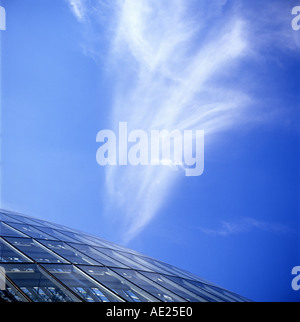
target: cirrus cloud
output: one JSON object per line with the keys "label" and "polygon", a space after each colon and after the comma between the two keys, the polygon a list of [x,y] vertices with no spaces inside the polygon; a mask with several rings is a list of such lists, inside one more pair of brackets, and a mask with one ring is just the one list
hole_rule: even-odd
{"label": "cirrus cloud", "polygon": [[[249,94],[247,87],[239,82],[245,63],[245,58],[251,56],[258,60],[263,47],[278,44],[278,32],[261,29],[258,33],[258,28],[266,24],[266,16],[269,12],[266,5],[257,20],[256,30],[253,23],[254,10],[248,15],[240,2],[223,0],[213,1],[160,0],[112,0],[108,1],[86,0],[68,0],[74,15],[81,23],[90,12],[94,19],[98,17],[97,23],[104,19],[106,24],[103,29],[109,36],[109,50],[105,64],[105,70],[115,77],[112,104],[109,108],[110,128],[117,130],[119,122],[126,121],[131,129],[141,129],[148,131],[155,129],[204,130],[208,139],[213,134],[240,126],[247,122],[256,122],[258,109],[262,106],[257,103],[258,99]],[[157,167],[110,167],[106,171],[107,208],[109,212],[117,208],[113,213],[124,227],[123,238],[126,243],[137,236],[155,217],[168,198],[180,177],[180,172],[174,170],[172,166],[159,166]],[[101,52],[102,48],[95,42],[90,52]],[[276,10],[272,7],[272,16],[279,16],[280,10]],[[280,28],[280,39],[286,35],[285,28]],[[110,14],[105,16],[105,9]],[[226,9],[230,5],[231,10]],[[283,24],[280,18],[279,23]]]}

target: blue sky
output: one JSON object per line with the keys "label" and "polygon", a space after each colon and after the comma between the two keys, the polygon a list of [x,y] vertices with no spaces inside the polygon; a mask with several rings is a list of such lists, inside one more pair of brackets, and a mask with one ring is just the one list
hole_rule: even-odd
{"label": "blue sky", "polygon": [[[299,208],[299,67],[300,33],[291,29],[291,11],[298,1],[275,1],[192,0],[135,1],[97,0],[1,0],[7,12],[7,31],[1,32],[2,74],[2,208],[22,212],[89,232],[186,269],[231,290],[257,301],[299,301],[300,294],[291,289],[292,267],[300,265]],[[132,129],[196,129],[205,131],[205,172],[201,177],[187,178],[182,171],[174,171],[174,167],[100,167],[96,162],[96,134],[103,129],[116,129],[123,120]]]}

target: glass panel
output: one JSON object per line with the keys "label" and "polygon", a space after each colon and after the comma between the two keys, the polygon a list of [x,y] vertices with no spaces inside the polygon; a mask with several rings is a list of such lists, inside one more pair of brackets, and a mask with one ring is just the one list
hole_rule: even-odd
{"label": "glass panel", "polygon": [[115,268],[111,270],[113,270],[124,278],[137,285],[141,288],[147,292],[151,294],[160,300],[164,302],[186,302],[186,300],[155,283],[139,273],[133,270],[117,269]]}
{"label": "glass panel", "polygon": [[20,265],[10,264],[5,264],[1,266],[3,266],[6,272],[6,276],[13,281],[22,292],[30,299],[35,302],[78,302],[81,301],[62,285],[53,278],[37,265],[35,264],[24,264]]}
{"label": "glass panel", "polygon": [[54,252],[65,258],[74,264],[95,265],[99,265],[99,263],[87,256],[86,256],[70,246],[63,242],[59,241],[38,241],[40,242],[48,248],[52,250]]}
{"label": "glass panel", "polygon": [[31,224],[36,225],[38,225],[48,228],[64,230],[72,230],[64,226],[58,224],[54,224],[50,222],[43,220],[34,218],[33,221],[35,222]]}
{"label": "glass panel", "polygon": [[107,244],[111,246],[107,248],[111,248],[115,249],[120,252],[134,254],[138,256],[141,256],[141,254],[135,251],[130,249],[123,246],[118,245],[114,243],[107,241],[106,242]]}
{"label": "glass panel", "polygon": [[85,244],[90,245],[99,246],[99,243],[98,243],[94,240],[91,238],[86,238],[85,235],[78,234],[70,231],[63,231],[61,232],[71,238],[74,243],[76,243],[76,242]]}
{"label": "glass panel", "polygon": [[15,228],[29,236],[34,238],[45,239],[49,239],[51,240],[56,239],[51,236],[38,230],[32,226],[31,226],[27,224],[16,224],[12,223],[9,225]]}
{"label": "glass panel", "polygon": [[98,243],[100,247],[102,247],[112,249],[118,251],[127,253],[127,252],[131,253],[135,253],[135,254],[139,255],[138,253],[125,247],[121,246],[118,245],[108,241],[102,239],[98,237],[88,236],[89,239],[93,240],[93,241]]}
{"label": "glass panel", "polygon": [[26,237],[25,235],[20,232],[17,231],[6,224],[2,222],[0,222],[0,234],[1,236],[14,237]]}
{"label": "glass panel", "polygon": [[36,220],[35,219],[31,219],[31,218],[18,215],[14,214],[10,214],[6,215],[18,221],[19,222],[30,224],[36,224]]}
{"label": "glass panel", "polygon": [[11,222],[19,223],[21,221],[18,221],[14,219],[13,218],[8,216],[8,215],[1,213],[0,214],[0,221]]}
{"label": "glass panel", "polygon": [[35,228],[53,237],[54,237],[55,241],[56,239],[61,240],[67,242],[74,242],[74,240],[73,239],[69,237],[57,230],[51,228],[45,227],[35,226]]}
{"label": "glass panel", "polygon": [[102,248],[98,247],[94,247],[98,250],[102,253],[103,253],[123,263],[130,268],[136,269],[149,271],[149,269],[144,266],[140,265],[141,264],[136,263],[128,258],[123,256],[118,252],[111,249]]}
{"label": "glass panel", "polygon": [[170,274],[170,272],[157,265],[155,265],[153,260],[149,259],[146,258],[141,256],[137,256],[133,254],[125,253],[122,252],[121,254],[126,257],[137,263],[141,264],[143,267],[147,267],[148,269],[146,270],[158,273],[169,274]]}
{"label": "glass panel", "polygon": [[192,302],[207,302],[207,300],[201,297],[200,297],[193,293],[168,279],[164,276],[159,274],[142,272],[143,275],[150,279],[154,282],[162,286],[186,299],[187,301]]}
{"label": "glass panel", "polygon": [[108,288],[112,290],[120,296],[127,302],[158,302],[158,299],[157,299],[144,291],[119,275],[115,273],[109,269],[105,267],[92,267],[80,266],[80,268],[102,284]]}
{"label": "glass panel", "polygon": [[176,276],[179,276],[188,279],[194,279],[202,281],[199,277],[196,277],[192,274],[183,270],[173,266],[159,261],[151,258],[145,258],[146,261],[150,263],[159,268],[163,269],[164,274]]}
{"label": "glass panel", "polygon": [[79,296],[83,299],[88,302],[122,302],[123,300],[117,297],[114,293],[107,289],[102,286],[91,278],[87,276],[84,272],[78,269],[72,265],[43,265],[46,269],[48,271],[52,274],[59,280],[68,287]]}
{"label": "glass panel", "polygon": [[224,302],[224,297],[222,300],[222,296],[215,296],[207,291],[205,291],[204,287],[202,287],[194,285],[187,280],[183,279],[179,277],[167,276],[167,278],[178,284],[187,289],[195,293],[211,302]]}
{"label": "glass panel", "polygon": [[88,244],[94,246],[116,250],[122,252],[126,252],[137,253],[126,248],[107,241],[95,236],[89,235],[83,233],[81,234],[72,235],[78,240],[81,239],[83,243]]}
{"label": "glass panel", "polygon": [[5,241],[2,239],[0,239],[0,262],[30,262],[30,259],[29,259],[22,254]]}
{"label": "glass panel", "polygon": [[39,219],[26,216],[23,216],[15,214],[7,214],[7,216],[8,216],[15,219],[14,223],[15,222],[19,223],[20,222],[35,226],[38,225],[46,226],[48,228],[60,229],[65,230],[63,229],[70,230],[67,228],[58,224],[53,224],[49,222]]}
{"label": "glass panel", "polygon": [[218,287],[217,287],[210,285],[205,285],[206,288],[211,290],[211,291],[215,290],[213,291],[220,292],[218,293],[223,295],[222,296],[238,302],[243,302],[247,299],[244,299],[237,295],[232,293],[232,292],[227,291]]}
{"label": "glass panel", "polygon": [[15,288],[7,286],[6,290],[0,290],[0,303],[3,302],[28,302],[26,299],[19,296],[18,292],[15,291]]}
{"label": "glass panel", "polygon": [[74,244],[70,243],[71,246],[77,249],[88,256],[92,257],[94,259],[101,264],[105,266],[113,267],[128,268],[128,267],[120,262],[117,261],[91,247],[92,246],[78,244]]}
{"label": "glass panel", "polygon": [[24,253],[31,258],[38,262],[59,263],[67,263],[67,261],[52,252],[34,240],[29,238],[6,238],[12,245]]}
{"label": "glass panel", "polygon": [[18,290],[17,289],[8,279],[9,278],[5,278],[6,283],[5,288],[0,290],[0,302],[29,302],[29,300]]}
{"label": "glass panel", "polygon": [[209,285],[196,281],[189,280],[191,281],[188,281],[192,284],[202,288],[205,290],[206,290],[212,294],[213,294],[221,298],[225,301],[230,302],[234,302],[235,300],[231,297],[227,296],[225,292],[221,289],[211,286],[213,285]]}
{"label": "glass panel", "polygon": [[[110,248],[108,244],[108,243],[100,238],[89,235],[83,233],[79,234],[72,232],[71,234],[70,231],[68,235],[73,236],[76,240],[88,245],[97,246],[108,248]],[[74,242],[76,241],[74,240],[73,240]]]}

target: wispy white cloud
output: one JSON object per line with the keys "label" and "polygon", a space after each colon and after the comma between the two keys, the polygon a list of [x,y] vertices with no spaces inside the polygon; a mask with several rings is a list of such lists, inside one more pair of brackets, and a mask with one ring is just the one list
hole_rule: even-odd
{"label": "wispy white cloud", "polygon": [[84,22],[84,21],[86,14],[86,0],[66,0],[68,3],[72,12],[76,18],[79,22]]}
{"label": "wispy white cloud", "polygon": [[[205,130],[207,139],[211,134],[242,125],[244,121],[257,120],[257,106],[253,102],[255,98],[249,96],[246,88],[239,84],[240,71],[243,59],[249,55],[256,55],[260,50],[256,47],[270,42],[270,37],[275,38],[274,32],[271,36],[265,34],[263,30],[253,32],[253,16],[249,19],[240,13],[246,10],[239,10],[240,3],[233,7],[230,13],[224,9],[228,1],[224,0],[215,1],[173,0],[122,0],[99,1],[88,0],[93,2],[93,17],[97,11],[103,17],[103,5],[110,8],[110,18],[105,18],[107,32],[110,37],[110,52],[105,66],[115,77],[115,95],[110,117],[112,121],[110,127],[116,130],[120,121],[126,121],[131,129],[142,129],[146,131],[157,129],[194,129]],[[124,240],[129,241],[142,231],[151,221],[163,206],[180,176],[178,171],[174,171],[173,167],[111,167],[106,170],[106,187],[108,194],[107,204],[109,209],[117,207],[115,214],[118,218],[119,223],[124,225]],[[87,0],[68,0],[74,14],[81,23],[89,11]],[[93,52],[103,50],[95,45]],[[227,232],[238,228],[227,226]],[[261,40],[254,45],[256,36]]]}
{"label": "wispy white cloud", "polygon": [[294,230],[286,225],[279,223],[262,221],[252,218],[243,218],[238,220],[230,221],[222,221],[220,227],[212,229],[201,227],[197,227],[200,231],[208,235],[215,236],[221,236],[225,237],[249,232],[253,230],[257,230],[269,233],[280,234],[278,235],[287,234],[292,234],[296,233]]}
{"label": "wispy white cloud", "polygon": [[[164,1],[140,1],[124,0],[118,9],[118,25],[113,43],[112,54],[115,61],[126,62],[126,69],[122,69],[122,76],[118,86],[118,91],[113,112],[115,124],[124,119],[134,129],[143,129],[147,131],[154,129],[196,129],[205,130],[206,134],[214,133],[227,128],[240,117],[250,100],[244,92],[229,88],[224,83],[216,86],[212,82],[214,76],[218,77],[240,61],[247,49],[247,41],[243,36],[245,22],[237,17],[231,17],[222,28],[222,32],[208,28],[207,19],[204,12],[197,14],[197,20],[192,18],[188,2],[180,0]],[[119,204],[127,223],[125,237],[128,241],[137,235],[155,216],[173,188],[179,175],[166,167],[140,169],[124,168],[109,168],[107,176],[107,185],[112,196],[124,201]],[[207,38],[196,45],[196,38]],[[132,85],[128,86],[129,79]],[[220,4],[219,11],[224,2]]]}

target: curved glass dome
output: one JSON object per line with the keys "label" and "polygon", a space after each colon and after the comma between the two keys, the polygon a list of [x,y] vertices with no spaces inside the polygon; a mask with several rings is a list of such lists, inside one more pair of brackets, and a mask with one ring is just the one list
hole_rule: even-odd
{"label": "curved glass dome", "polygon": [[94,236],[42,220],[5,211],[0,211],[0,302],[126,302],[234,302],[238,301],[243,302],[248,300],[208,282],[188,272]]}

